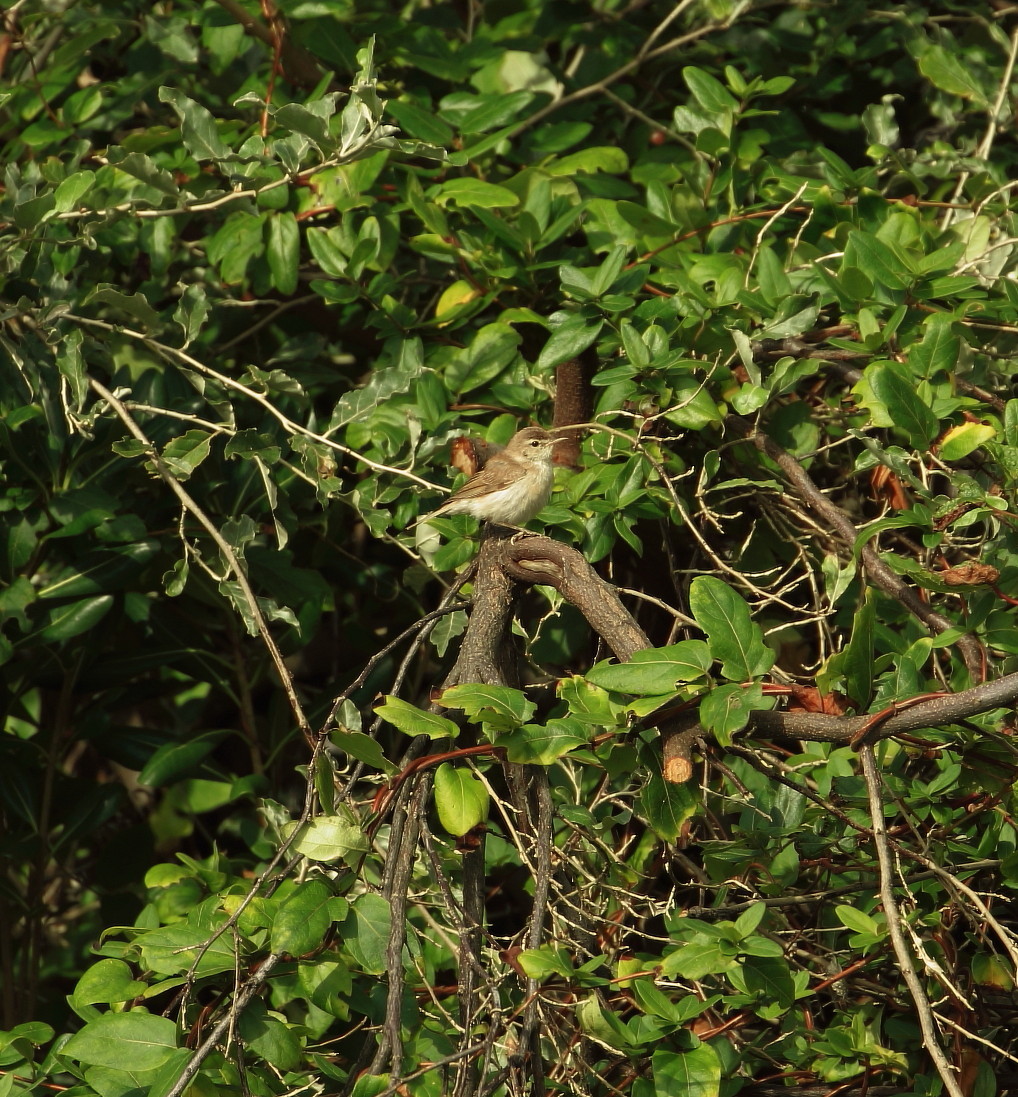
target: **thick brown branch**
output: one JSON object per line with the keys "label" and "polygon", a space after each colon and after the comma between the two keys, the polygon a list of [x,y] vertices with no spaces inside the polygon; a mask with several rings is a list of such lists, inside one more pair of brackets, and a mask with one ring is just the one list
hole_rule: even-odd
{"label": "thick brown branch", "polygon": [[626,609],[612,586],[604,582],[580,553],[568,546],[545,537],[535,536],[516,541],[508,540],[499,542],[499,561],[507,574],[521,583],[551,585],[580,611],[620,661],[628,661],[634,652],[651,647],[651,642]]}
{"label": "thick brown branch", "polygon": [[[506,573],[521,582],[551,585],[579,610],[620,661],[628,661],[635,652],[652,646],[651,641],[628,612],[613,587],[602,580],[583,556],[571,547],[544,537],[536,537],[498,542],[500,562]],[[660,724],[665,779],[676,784],[684,782],[692,776],[691,749],[702,730],[694,715],[685,714]]]}
{"label": "thick brown branch", "polygon": [[501,564],[501,546],[505,543],[495,534],[489,534],[482,542],[476,562],[474,604],[457,660],[443,683],[443,688],[464,683],[495,684],[517,686],[519,682],[518,668],[511,632],[511,613],[516,587]]}
{"label": "thick brown branch", "polygon": [[[955,723],[994,708],[1012,705],[1018,697],[1018,671],[957,693],[935,698],[892,715],[869,732],[867,737],[874,740],[914,731]],[[750,727],[771,737],[838,743],[848,742],[873,722],[873,716],[840,717],[827,715],[774,712],[755,712],[751,718]]]}

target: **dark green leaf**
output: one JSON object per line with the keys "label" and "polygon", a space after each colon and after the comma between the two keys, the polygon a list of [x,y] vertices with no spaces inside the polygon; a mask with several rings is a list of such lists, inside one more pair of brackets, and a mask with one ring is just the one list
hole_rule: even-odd
{"label": "dark green leaf", "polygon": [[874,398],[882,407],[885,420],[906,436],[913,447],[924,451],[939,429],[939,420],[916,392],[914,381],[908,373],[896,363],[873,363],[865,370],[864,379],[869,386]]}
{"label": "dark green leaf", "polygon": [[874,235],[861,230],[853,230],[849,234],[843,262],[845,270],[855,268],[862,272],[873,282],[893,290],[904,290],[913,280],[906,265],[893,248]]}
{"label": "dark green leaf", "polygon": [[168,743],[157,749],[138,776],[138,784],[154,787],[169,785],[185,776],[200,775],[204,761],[229,733],[225,731],[205,732],[185,742]]}
{"label": "dark green leaf", "polygon": [[275,288],[281,293],[287,295],[292,294],[297,289],[298,279],[299,251],[300,236],[298,224],[293,214],[285,211],[268,218],[267,225],[266,255]]}
{"label": "dark green leaf", "polygon": [[332,923],[330,904],[333,897],[331,890],[323,880],[311,879],[298,884],[280,904],[273,919],[270,946],[272,951],[297,956],[312,952],[320,947]]}
{"label": "dark green leaf", "polygon": [[576,357],[596,340],[601,330],[602,322],[590,323],[581,316],[576,316],[570,318],[553,330],[542,350],[537,363],[537,368],[541,370],[549,370],[562,363]]}

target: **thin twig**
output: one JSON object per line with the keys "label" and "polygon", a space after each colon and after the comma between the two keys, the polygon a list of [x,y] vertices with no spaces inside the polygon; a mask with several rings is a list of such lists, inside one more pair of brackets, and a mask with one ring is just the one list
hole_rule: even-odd
{"label": "thin twig", "polygon": [[604,77],[586,86],[552,101],[523,120],[510,132],[509,137],[515,137],[563,107],[600,93],[647,61],[670,52],[675,51],[715,31],[727,29],[741,13],[741,7],[737,5],[726,19],[711,23],[652,48],[651,44],[675,17],[690,4],[691,0],[682,0],[648,36],[641,48],[632,59]]}
{"label": "thin twig", "polygon": [[273,637],[242,565],[231,546],[205,512],[185,489],[163,460],[155,445],[139,427],[122,402],[100,382],[90,377],[89,382],[92,389],[107,402],[124,424],[130,434],[146,447],[148,455],[160,477],[210,536],[226,561],[242,593],[249,612],[274,664],[297,723],[307,742],[313,747],[315,741],[309,721],[297,696],[292,677],[280,650]]}
{"label": "thin twig", "polygon": [[939,1037],[928,998],[913,966],[913,958],[908,949],[902,927],[900,911],[895,900],[892,861],[884,819],[881,784],[873,749],[869,744],[863,744],[860,753],[868,796],[873,836],[879,863],[879,891],[887,923],[888,931],[902,977],[908,989],[917,1013],[926,1049],[950,1097],[964,1097],[954,1069],[948,1061],[939,1042]]}
{"label": "thin twig", "polygon": [[267,979],[270,973],[283,957],[280,953],[269,953],[258,968],[245,983],[231,1008],[215,1027],[206,1039],[195,1051],[173,1087],[166,1093],[165,1097],[181,1097],[205,1059],[217,1045],[224,1034],[234,1022],[235,1016],[242,1012]]}
{"label": "thin twig", "polygon": [[408,479],[427,489],[441,492],[445,489],[422,478],[411,472],[376,462],[353,450],[290,419],[277,409],[268,398],[221,372],[213,369],[185,352],[154,339],[146,333],[92,318],[66,312],[62,318],[73,322],[119,334],[143,343],[164,357],[175,359],[217,381],[226,387],[242,394],[260,406],[272,416],[288,431],[328,447],[367,466],[375,471],[384,472]]}

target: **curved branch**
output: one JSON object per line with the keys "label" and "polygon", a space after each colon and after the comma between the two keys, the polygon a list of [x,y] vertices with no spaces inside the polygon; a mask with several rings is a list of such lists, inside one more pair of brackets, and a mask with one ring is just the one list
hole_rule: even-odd
{"label": "curved branch", "polygon": [[[622,603],[614,586],[605,582],[582,555],[571,547],[542,536],[497,541],[501,566],[508,575],[520,582],[551,585],[579,610],[620,661],[627,662],[635,652],[652,646],[651,641]],[[683,783],[692,776],[692,746],[703,731],[694,712],[682,712],[658,724],[662,739],[663,775],[670,783]]]}
{"label": "curved branch", "polygon": [[[582,613],[620,661],[628,661],[634,652],[653,646],[620,601],[614,587],[603,581],[580,553],[569,546],[542,536],[529,536],[524,539],[495,542],[506,573],[521,582],[552,585]],[[954,694],[937,697],[894,713],[875,726],[873,715],[845,716],[767,711],[753,712],[749,728],[772,737],[848,744],[863,731],[870,742],[911,731],[954,723],[993,708],[1012,704],[1018,697],[1018,672]],[[688,764],[689,748],[702,731],[693,713],[687,711],[661,727],[665,738],[666,777],[670,753],[678,754],[680,771]],[[844,522],[848,519],[832,505]]]}
{"label": "curved branch", "polygon": [[500,563],[506,574],[519,582],[552,586],[579,610],[620,661],[628,661],[635,652],[652,646],[651,642],[622,603],[614,587],[602,580],[584,557],[571,547],[542,536],[529,536],[519,540],[512,539],[498,542]]}
{"label": "curved branch", "polygon": [[927,1051],[950,1097],[962,1097],[962,1090],[956,1073],[948,1061],[939,1041],[929,1000],[913,965],[913,957],[909,951],[902,926],[903,920],[894,895],[893,864],[886,828],[879,772],[871,745],[866,744],[860,749],[870,811],[873,837],[879,863],[879,893],[887,924],[888,931],[900,971],[914,1004]]}

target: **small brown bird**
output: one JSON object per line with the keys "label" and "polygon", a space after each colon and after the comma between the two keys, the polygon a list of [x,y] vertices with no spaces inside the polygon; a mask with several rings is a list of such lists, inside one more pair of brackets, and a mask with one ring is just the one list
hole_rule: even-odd
{"label": "small brown bird", "polygon": [[537,427],[527,427],[517,432],[509,441],[504,449],[490,457],[482,468],[434,512],[420,520],[426,522],[433,518],[456,514],[469,514],[478,519],[509,526],[519,526],[535,516],[547,503],[553,486],[553,450],[555,445],[566,440]]}

